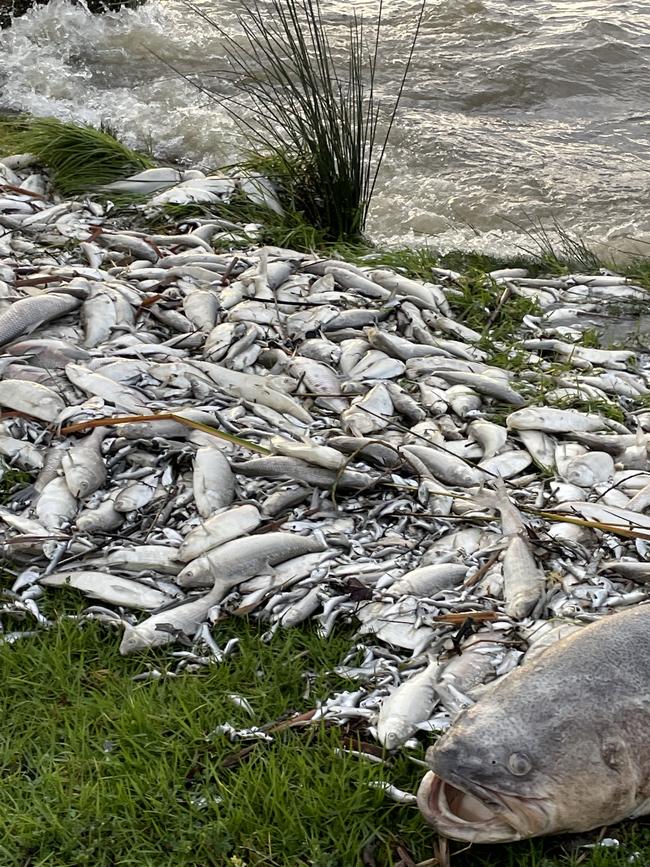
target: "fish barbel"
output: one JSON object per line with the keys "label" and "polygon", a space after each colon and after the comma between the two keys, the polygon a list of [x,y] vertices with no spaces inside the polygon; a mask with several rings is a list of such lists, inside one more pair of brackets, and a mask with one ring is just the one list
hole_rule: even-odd
{"label": "fish barbel", "polygon": [[454,725],[426,754],[431,771],[425,775],[418,792],[419,809],[440,834],[459,840],[481,843],[510,842],[545,834],[578,833],[650,813],[650,672],[647,661],[650,650],[650,606],[640,606],[602,619],[553,644],[533,662],[512,671],[458,718]]}

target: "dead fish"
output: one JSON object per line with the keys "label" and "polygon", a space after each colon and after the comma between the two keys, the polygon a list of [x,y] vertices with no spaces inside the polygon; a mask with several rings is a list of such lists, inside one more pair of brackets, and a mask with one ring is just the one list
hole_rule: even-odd
{"label": "dead fish", "polygon": [[387,749],[394,749],[402,744],[417,731],[417,725],[428,720],[437,701],[435,687],[440,667],[436,660],[431,660],[425,669],[404,682],[382,702],[377,723],[377,738]]}
{"label": "dead fish", "polygon": [[408,595],[419,596],[433,596],[441,591],[461,584],[467,572],[467,567],[461,564],[453,563],[441,563],[417,568],[405,574],[387,587],[385,592],[394,596]]}
{"label": "dead fish", "polygon": [[180,587],[192,587],[212,585],[227,589],[246,579],[263,573],[271,567],[285,560],[312,552],[323,551],[326,547],[320,540],[282,532],[272,532],[257,536],[251,536],[244,539],[235,539],[211,550],[207,553],[192,561],[179,572],[177,581]]}
{"label": "dead fish", "polygon": [[107,433],[106,429],[98,428],[81,442],[68,449],[62,458],[62,467],[67,485],[74,497],[84,498],[100,488],[104,483],[107,477],[107,471],[100,451],[102,442]]}
{"label": "dead fish", "polygon": [[142,610],[154,610],[171,601],[173,597],[159,590],[147,586],[139,582],[106,573],[86,570],[66,571],[52,573],[40,579],[39,584],[48,587],[59,587],[68,586],[78,590],[86,595],[103,601],[109,604]]}
{"label": "dead fish", "polygon": [[235,480],[228,460],[218,448],[209,446],[198,449],[195,456],[192,482],[195,501],[198,513],[204,518],[208,518],[217,511],[231,505],[235,491]]}
{"label": "dead fish", "polygon": [[0,315],[0,345],[8,343],[19,337],[23,337],[33,331],[42,324],[72,311],[80,306],[81,301],[73,296],[65,294],[50,293],[45,295],[21,299],[13,303],[9,309]]}
{"label": "dead fish", "polygon": [[5,379],[0,382],[0,405],[22,412],[47,422],[54,422],[65,407],[65,402],[53,389],[39,383],[22,380]]}
{"label": "dead fish", "polygon": [[550,433],[592,432],[606,429],[612,426],[612,420],[593,414],[582,413],[576,410],[567,410],[548,407],[529,407],[511,413],[506,420],[507,427],[512,430],[535,430]]}
{"label": "dead fish", "polygon": [[448,732],[426,753],[431,770],[424,778],[418,792],[418,804],[425,818],[444,836],[469,842],[488,843],[509,842],[545,834],[578,833],[650,813],[650,762],[646,760],[650,750],[649,674],[645,660],[650,651],[650,606],[641,606],[604,618],[555,643],[534,662],[510,673],[460,716]]}
{"label": "dead fish", "polygon": [[232,540],[246,535],[251,531],[257,528],[261,522],[261,517],[256,505],[246,504],[212,515],[191,531],[185,536],[177,554],[179,560],[184,563],[190,562],[210,550]]}
{"label": "dead fish", "polygon": [[162,646],[176,641],[178,637],[193,638],[197,630],[205,620],[211,608],[221,600],[224,592],[219,588],[199,597],[174,605],[154,614],[135,626],[125,623],[123,636],[119,649],[121,655],[127,655],[141,649]]}

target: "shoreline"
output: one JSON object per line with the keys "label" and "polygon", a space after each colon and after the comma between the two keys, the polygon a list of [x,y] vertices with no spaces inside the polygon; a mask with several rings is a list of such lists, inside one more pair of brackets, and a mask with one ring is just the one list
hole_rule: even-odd
{"label": "shoreline", "polygon": [[[301,863],[305,833],[290,780],[300,779],[301,795],[324,786],[323,801],[308,802],[319,854],[343,865],[350,846],[362,851],[372,827],[381,827],[386,864],[402,843],[424,860],[430,854],[432,831],[369,784],[395,783],[411,792],[419,782],[425,746],[486,683],[506,676],[555,620],[584,624],[650,598],[629,570],[641,565],[649,486],[650,374],[644,355],[598,345],[601,320],[648,308],[648,262],[637,263],[637,276],[567,270],[558,259],[505,262],[462,252],[439,260],[427,250],[388,252],[331,243],[322,256],[264,242],[272,228],[247,220],[245,232],[209,210],[227,205],[273,212],[274,191],[259,180],[168,175],[113,182],[103,194],[134,193],[134,184],[159,184],[157,210],[142,202],[111,206],[90,195],[53,198],[47,176],[25,157],[0,157],[0,310],[3,491],[0,518],[12,531],[5,577],[15,659],[36,645],[56,658],[55,636],[68,648],[84,647],[112,699],[93,720],[105,746],[91,748],[79,730],[80,791],[71,797],[84,822],[95,823],[96,856],[106,862],[116,827],[114,784],[126,781],[137,812],[158,796],[154,812],[186,846],[174,864],[226,864]],[[543,576],[512,599],[498,557],[507,535],[497,509],[482,496],[500,480],[533,536],[525,542]],[[431,652],[440,661],[442,684],[420,718],[397,729],[381,708],[426,667]],[[157,795],[136,734],[142,727],[173,796]],[[34,832],[15,832],[21,854],[32,845],[63,858],[64,843],[48,843],[45,819]],[[178,698],[173,734],[162,735],[155,703]],[[221,829],[223,861],[210,861],[204,830],[211,822]],[[121,708],[118,727],[111,683],[124,675],[132,703]],[[127,820],[143,852],[154,845],[151,829]],[[478,685],[451,663],[470,658],[482,666]],[[58,661],[61,682],[78,677],[67,648]],[[590,566],[600,548],[611,553],[604,575]],[[90,773],[101,781],[100,807],[85,787]],[[27,311],[20,323],[4,317],[17,304]],[[205,696],[199,685],[209,678],[224,685]],[[199,720],[187,737],[192,756],[175,736]],[[424,569],[429,584],[422,594],[413,590]],[[89,691],[82,683],[74,700],[84,707]],[[284,741],[285,712],[297,724]],[[304,730],[301,713],[322,724]],[[271,773],[284,782],[273,799]],[[304,746],[316,738],[316,763]],[[272,675],[259,677],[258,655]],[[337,794],[335,767],[347,786]],[[179,772],[188,786],[171,789]],[[113,425],[115,417],[147,417]],[[273,862],[256,855],[265,844]],[[120,836],[120,858],[131,848]],[[300,679],[301,653],[310,659]]]}

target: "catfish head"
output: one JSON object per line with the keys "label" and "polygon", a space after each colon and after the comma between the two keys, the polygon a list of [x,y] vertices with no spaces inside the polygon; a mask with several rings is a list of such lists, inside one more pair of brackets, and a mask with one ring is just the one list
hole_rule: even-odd
{"label": "catfish head", "polygon": [[[500,703],[497,689],[462,714],[451,728],[426,754],[432,770],[424,776],[418,792],[418,805],[426,820],[441,834],[454,839],[479,843],[511,842],[539,835],[584,831],[650,811],[648,737],[642,734],[640,741],[645,743],[645,769],[641,760],[639,740],[628,737],[630,729],[603,704],[595,713],[584,712],[579,696],[573,695],[573,704],[537,706],[535,713],[522,693],[506,694]],[[648,707],[637,706],[625,719],[638,731],[650,723]]]}

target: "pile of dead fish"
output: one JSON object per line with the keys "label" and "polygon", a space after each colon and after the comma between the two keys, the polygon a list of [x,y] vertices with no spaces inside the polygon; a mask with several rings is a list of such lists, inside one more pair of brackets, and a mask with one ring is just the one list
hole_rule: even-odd
{"label": "pile of dead fish", "polygon": [[[513,367],[492,364],[479,335],[452,315],[462,275],[434,268],[429,282],[417,282],[387,268],[365,267],[272,247],[246,248],[243,229],[216,219],[195,219],[162,235],[115,225],[108,206],[91,200],[59,201],[25,154],[0,161],[0,452],[5,467],[28,471],[32,482],[17,485],[0,511],[6,569],[16,580],[3,592],[4,642],[17,641],[51,625],[38,602],[65,584],[88,596],[92,603],[82,617],[101,619],[121,629],[121,653],[170,644],[167,674],[220,662],[236,642],[218,648],[210,627],[225,617],[245,614],[266,624],[267,636],[310,619],[325,638],[340,619],[359,623],[357,642],[337,670],[353,687],[319,703],[314,719],[364,720],[383,746],[398,748],[419,731],[443,729],[493,682],[591,620],[646,600],[650,566],[644,557],[650,524],[649,413],[641,407],[650,390],[650,371],[632,351],[589,348],[577,341],[606,302],[644,303],[646,291],[611,273],[532,280],[523,269],[494,272],[485,279],[504,294],[537,300],[542,314],[525,318],[514,346],[501,348]],[[197,173],[160,180],[153,191],[162,202],[223,198],[233,187]],[[624,411],[624,424],[605,413],[557,408],[575,398]],[[216,253],[211,242],[230,237],[235,251]],[[272,200],[272,191],[259,181],[251,193]],[[91,423],[117,417],[145,417],[114,425]]]}

